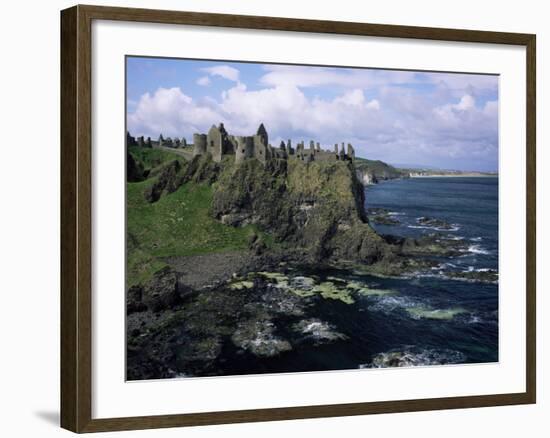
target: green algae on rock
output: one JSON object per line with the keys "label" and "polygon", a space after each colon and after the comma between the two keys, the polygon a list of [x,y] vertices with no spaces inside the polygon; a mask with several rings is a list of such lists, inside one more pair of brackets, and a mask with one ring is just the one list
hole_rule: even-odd
{"label": "green algae on rock", "polygon": [[229,288],[232,290],[236,290],[249,289],[253,288],[254,285],[252,281],[249,281],[243,280],[241,281],[235,281],[229,284]]}
{"label": "green algae on rock", "polygon": [[406,309],[408,314],[412,317],[416,319],[426,318],[427,319],[449,320],[460,314],[467,313],[466,309],[460,308],[439,309],[435,309],[424,307],[410,307]]}

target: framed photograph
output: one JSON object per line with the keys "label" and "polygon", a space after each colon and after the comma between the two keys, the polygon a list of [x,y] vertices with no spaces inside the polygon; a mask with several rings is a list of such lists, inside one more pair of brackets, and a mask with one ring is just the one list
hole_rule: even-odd
{"label": "framed photograph", "polygon": [[535,35],[481,31],[88,6],[76,6],[61,12],[61,424],[76,433],[535,403]]}

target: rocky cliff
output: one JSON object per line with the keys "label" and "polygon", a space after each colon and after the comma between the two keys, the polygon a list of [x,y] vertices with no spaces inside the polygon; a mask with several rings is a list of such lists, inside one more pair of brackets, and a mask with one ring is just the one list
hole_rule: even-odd
{"label": "rocky cliff", "polygon": [[264,165],[256,160],[247,160],[237,165],[228,159],[215,164],[209,156],[195,158],[187,163],[174,161],[165,165],[144,195],[149,202],[157,202],[161,197],[174,192],[185,183],[207,183],[212,187],[213,193],[210,215],[223,224],[233,227],[255,226],[261,232],[271,237],[276,245],[288,252],[296,254],[304,263],[337,260],[351,261],[372,264],[390,254],[389,245],[369,226],[364,207],[364,190],[353,163],[340,161],[305,163],[297,160],[293,161],[275,159]]}
{"label": "rocky cliff", "polygon": [[369,264],[380,260],[387,250],[387,245],[368,224],[364,209],[364,191],[351,162],[314,162],[306,164],[298,161],[275,160],[265,166],[253,159],[236,166],[225,166],[214,186],[212,214],[224,223],[236,226],[255,224],[262,230],[273,235],[276,242],[280,242],[293,249],[302,251],[306,261],[316,261],[336,259],[358,261]]}

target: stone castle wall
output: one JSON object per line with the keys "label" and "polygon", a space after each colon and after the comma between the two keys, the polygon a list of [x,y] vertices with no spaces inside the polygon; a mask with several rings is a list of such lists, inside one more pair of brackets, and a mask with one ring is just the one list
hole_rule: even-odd
{"label": "stone castle wall", "polygon": [[[319,142],[310,141],[307,147],[303,141],[297,143],[294,149],[289,138],[286,144],[282,141],[279,147],[274,147],[269,144],[269,136],[263,124],[260,125],[255,135],[247,136],[237,136],[229,135],[222,122],[218,126],[212,125],[207,134],[201,133],[193,133],[193,156],[210,154],[215,162],[220,162],[226,156],[233,155],[237,164],[247,159],[256,159],[264,164],[273,159],[294,159],[306,162],[319,161],[329,161],[348,160],[352,161],[356,158],[353,145],[341,143],[341,149],[336,143],[333,150],[322,149]],[[156,143],[160,146],[179,148],[188,146],[185,138],[179,139],[164,138],[162,133]],[[127,136],[127,145],[147,147],[152,147],[153,143],[149,136],[146,140],[143,136],[136,138],[131,136],[128,131]]]}

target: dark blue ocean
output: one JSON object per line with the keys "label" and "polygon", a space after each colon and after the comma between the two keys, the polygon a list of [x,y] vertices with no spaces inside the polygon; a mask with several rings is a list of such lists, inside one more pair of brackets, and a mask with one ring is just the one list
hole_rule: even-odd
{"label": "dark blue ocean", "polygon": [[393,216],[399,220],[400,225],[394,226],[372,225],[379,233],[413,237],[437,231],[429,227],[423,227],[416,222],[419,217],[431,217],[443,220],[454,226],[447,234],[472,242],[469,256],[454,261],[462,266],[472,266],[476,268],[491,268],[498,269],[498,177],[434,177],[432,178],[415,178],[382,182],[366,189],[366,208],[388,208]]}
{"label": "dark blue ocean", "polygon": [[[385,208],[399,221],[399,225],[372,225],[379,233],[415,237],[435,232],[463,242],[465,247],[462,254],[441,260],[440,266],[432,272],[424,272],[409,280],[382,280],[383,286],[399,289],[399,297],[390,297],[402,302],[395,303],[394,312],[388,311],[392,303],[380,303],[370,306],[371,313],[379,310],[392,320],[391,329],[385,333],[375,331],[380,345],[377,349],[388,351],[414,350],[415,354],[447,354],[461,360],[450,358],[450,362],[472,363],[498,361],[498,284],[455,280],[445,278],[446,271],[480,271],[489,269],[498,271],[498,177],[434,177],[387,181],[366,189],[366,208]],[[450,312],[448,319],[410,318],[410,314],[400,312],[400,307],[419,306],[432,309],[459,309],[461,313]],[[443,220],[453,226],[448,230],[440,230],[418,224],[418,217],[431,217]]]}
{"label": "dark blue ocean", "polygon": [[[448,278],[447,271],[498,270],[498,177],[448,177],[444,178],[413,178],[385,182],[366,188],[366,208],[385,208],[399,220],[399,224],[390,226],[372,225],[379,233],[415,237],[431,233],[439,233],[446,238],[460,240],[463,244],[461,253],[453,256],[438,259],[438,266],[404,276],[392,278],[369,275],[359,269],[350,271],[311,268],[287,272],[289,284],[303,282],[305,278],[315,279],[317,284],[356,285],[370,292],[354,296],[355,301],[351,305],[336,299],[316,300],[312,312],[346,335],[347,339],[325,345],[306,345],[275,357],[264,359],[249,355],[232,354],[224,369],[225,374],[241,374],[275,372],[287,372],[406,366],[419,366],[495,362],[499,360],[498,347],[498,281],[487,282]],[[451,225],[445,231],[419,225],[418,218],[425,216],[441,219]],[[280,321],[280,330],[292,326],[292,321]]]}

